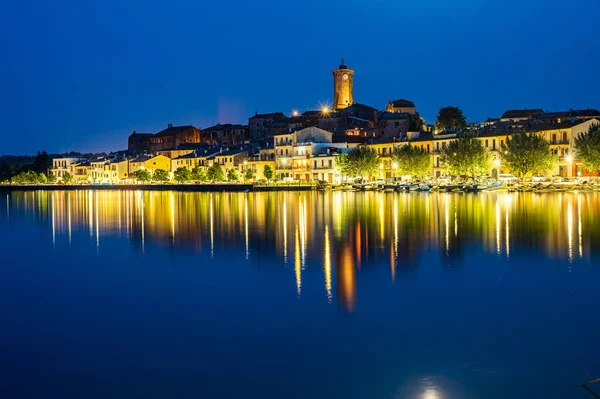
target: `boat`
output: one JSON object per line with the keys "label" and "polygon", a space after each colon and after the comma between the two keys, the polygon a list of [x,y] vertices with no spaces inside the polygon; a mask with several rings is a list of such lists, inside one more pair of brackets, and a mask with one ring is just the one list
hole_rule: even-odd
{"label": "boat", "polygon": [[504,185],[500,182],[496,182],[489,184],[487,187],[483,188],[482,189],[482,190],[489,191],[498,189],[502,187]]}
{"label": "boat", "polygon": [[426,184],[424,185],[423,185],[419,187],[419,191],[423,192],[427,192],[430,191],[431,188],[432,187]]}

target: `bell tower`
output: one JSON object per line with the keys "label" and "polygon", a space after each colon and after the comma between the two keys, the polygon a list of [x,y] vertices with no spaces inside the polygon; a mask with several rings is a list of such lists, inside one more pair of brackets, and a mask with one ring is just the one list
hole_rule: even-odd
{"label": "bell tower", "polygon": [[347,108],[353,104],[353,78],[354,70],[349,69],[345,64],[343,57],[341,63],[338,69],[332,71],[334,78],[334,102],[333,107],[334,111]]}

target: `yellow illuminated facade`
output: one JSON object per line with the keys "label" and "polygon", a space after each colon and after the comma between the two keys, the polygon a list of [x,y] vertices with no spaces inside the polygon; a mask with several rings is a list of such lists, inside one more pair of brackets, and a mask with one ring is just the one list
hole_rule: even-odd
{"label": "yellow illuminated facade", "polygon": [[334,98],[333,111],[344,109],[354,104],[353,97],[353,80],[354,70],[349,69],[345,64],[342,58],[342,62],[338,69],[332,70],[334,81]]}

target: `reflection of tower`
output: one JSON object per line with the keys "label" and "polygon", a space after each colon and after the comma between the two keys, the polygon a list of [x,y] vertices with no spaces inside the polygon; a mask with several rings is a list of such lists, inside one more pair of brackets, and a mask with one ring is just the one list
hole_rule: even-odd
{"label": "reflection of tower", "polygon": [[344,109],[352,105],[353,105],[353,78],[354,70],[348,69],[344,62],[343,58],[341,64],[338,69],[332,71],[334,78],[334,102],[333,106],[334,110]]}
{"label": "reflection of tower", "polygon": [[337,260],[336,264],[337,268],[336,272],[337,280],[337,288],[339,301],[346,311],[350,312],[354,311],[356,304],[356,274],[355,261],[353,255],[351,245],[343,245],[340,251],[337,252]]}

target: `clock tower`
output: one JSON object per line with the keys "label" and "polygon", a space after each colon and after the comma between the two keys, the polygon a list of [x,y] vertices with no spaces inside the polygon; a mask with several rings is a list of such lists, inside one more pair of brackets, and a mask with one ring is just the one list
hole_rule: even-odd
{"label": "clock tower", "polygon": [[334,111],[347,108],[353,104],[353,78],[354,70],[349,69],[345,64],[343,58],[341,64],[338,69],[332,71],[334,78],[334,102],[333,107]]}

